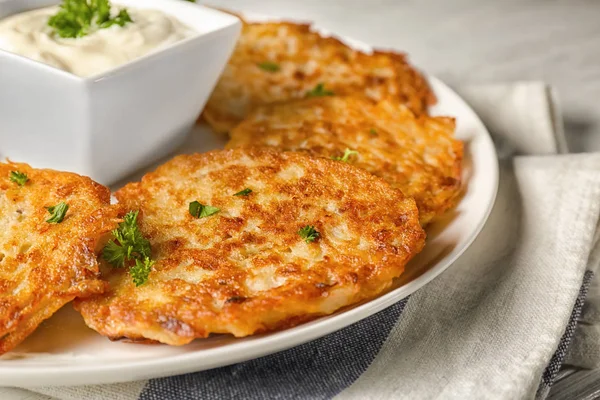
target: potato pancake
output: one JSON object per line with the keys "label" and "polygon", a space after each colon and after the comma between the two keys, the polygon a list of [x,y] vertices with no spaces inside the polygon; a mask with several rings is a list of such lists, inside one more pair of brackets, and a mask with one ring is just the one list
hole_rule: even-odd
{"label": "potato pancake", "polygon": [[404,106],[394,101],[384,101],[374,104],[361,98],[336,96],[314,98],[259,108],[231,132],[231,140],[228,144],[229,148],[244,146],[273,146],[285,150],[305,150],[317,155],[329,158],[341,158],[347,149],[352,151],[346,161],[384,179],[394,187],[402,190],[404,194],[415,199],[419,210],[421,223],[425,225],[454,206],[461,189],[461,167],[463,155],[463,143],[454,138],[455,119],[446,117],[416,117]]}
{"label": "potato pancake", "polygon": [[416,114],[425,114],[429,105],[435,103],[435,97],[424,77],[409,64],[404,54],[376,50],[370,55],[352,48],[333,37],[326,37],[312,30],[310,25],[285,22],[269,22],[265,23],[245,23],[236,48],[203,112],[204,118],[216,132],[227,133],[257,106],[301,98],[311,94],[356,94],[377,101],[387,98],[395,99],[405,104]]}
{"label": "potato pancake", "polygon": [[37,326],[65,304],[80,296],[102,293],[107,285],[101,279],[95,251],[102,236],[117,225],[119,206],[110,206],[110,194],[108,189],[87,178],[71,173],[34,169],[25,164],[9,163],[0,163],[0,354],[9,351],[35,330]]}
{"label": "potato pancake", "polygon": [[298,153],[256,148],[215,151],[203,154],[178,156],[147,175],[138,183],[130,183],[116,193],[119,202],[128,209],[139,210],[139,228],[151,244],[154,263],[146,284],[136,287],[125,270],[102,266],[103,272],[111,287],[105,294],[77,301],[75,305],[91,328],[112,339],[149,340],[175,345],[182,345],[214,333],[230,333],[239,337],[256,333],[286,328],[335,311],[342,307],[376,296],[391,286],[392,280],[403,272],[405,263],[424,246],[425,234],[418,222],[418,212],[413,200],[405,197],[382,180],[350,165]]}

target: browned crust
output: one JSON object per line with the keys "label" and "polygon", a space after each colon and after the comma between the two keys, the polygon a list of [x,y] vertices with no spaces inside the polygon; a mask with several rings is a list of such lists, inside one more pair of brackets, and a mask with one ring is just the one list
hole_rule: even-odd
{"label": "browned crust", "polygon": [[[311,25],[288,22],[270,22],[266,23],[245,23],[237,47],[216,88],[203,111],[203,117],[216,132],[228,132],[253,109],[262,105],[302,98],[319,83],[324,83],[327,88],[340,95],[359,94],[375,101],[390,98],[402,102],[418,115],[426,114],[428,107],[436,102],[435,96],[424,76],[408,63],[406,55],[391,51],[375,50],[371,55],[352,48],[335,37],[326,37],[312,30]],[[279,72],[262,71],[257,65],[265,61],[270,61],[282,66]]]}
{"label": "browned crust", "polygon": [[454,138],[455,122],[453,118],[443,117],[416,116],[402,104],[387,100],[376,104],[357,96],[333,96],[299,100],[283,104],[277,104],[258,108],[232,131],[228,148],[268,145],[284,150],[307,151],[314,155],[330,158],[339,157],[349,148],[360,153],[350,158],[350,163],[384,179],[406,195],[414,198],[419,209],[421,223],[425,225],[441,216],[455,205],[461,190],[463,143]]}
{"label": "browned crust", "polygon": [[[96,259],[96,251],[102,236],[116,226],[119,207],[110,206],[110,191],[88,178],[71,173],[34,169],[25,164],[13,163],[0,163],[0,230],[0,354],[9,351],[35,330],[38,325],[65,304],[78,296],[86,296],[103,292],[106,286],[99,278],[99,271]],[[69,206],[65,219],[59,225],[45,222],[50,216],[45,207],[55,205],[64,200]],[[9,180],[10,171],[19,171],[27,174],[29,181],[22,187]]]}
{"label": "browned crust", "polygon": [[[112,289],[104,295],[77,301],[76,306],[90,327],[111,338],[148,339],[179,346],[212,333],[229,333],[240,336],[289,327],[381,293],[402,273],[408,260],[423,248],[425,235],[418,222],[418,213],[413,200],[406,198],[383,181],[358,168],[320,158],[313,158],[297,153],[282,153],[269,149],[237,149],[176,157],[143,178],[141,182],[129,184],[115,194],[126,208],[141,210],[141,228],[153,245],[153,255],[157,262],[146,284],[136,289],[124,271],[106,268],[105,275]],[[220,208],[222,212],[212,217],[197,219],[190,216],[186,206],[194,199]],[[322,235],[315,243],[305,244],[296,232],[307,224],[314,225]],[[246,198],[232,195],[249,186],[255,191]]]}

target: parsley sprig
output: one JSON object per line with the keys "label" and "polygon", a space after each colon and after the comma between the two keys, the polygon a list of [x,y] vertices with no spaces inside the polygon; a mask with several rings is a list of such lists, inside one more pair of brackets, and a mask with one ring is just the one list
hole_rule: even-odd
{"label": "parsley sprig", "polygon": [[358,152],[347,148],[348,149],[345,149],[343,156],[339,157],[332,157],[333,160],[340,161],[347,163],[349,162],[349,157],[352,155],[356,155],[360,154]]}
{"label": "parsley sprig", "polygon": [[114,240],[109,241],[102,251],[102,256],[108,263],[117,268],[128,266],[130,275],[131,275],[136,286],[140,286],[146,282],[153,266],[155,262],[151,258],[151,247],[150,243],[142,234],[137,224],[137,218],[140,211],[131,211],[125,215],[124,219],[112,233]]}
{"label": "parsley sprig", "polygon": [[280,71],[281,68],[279,64],[273,62],[267,61],[256,64],[260,68],[265,71],[270,72],[276,72]]}
{"label": "parsley sprig", "polygon": [[330,90],[325,89],[324,83],[319,83],[311,90],[306,93],[307,97],[314,97],[333,96],[334,92]]}
{"label": "parsley sprig", "polygon": [[115,17],[111,16],[111,5],[109,0],[63,0],[57,13],[49,18],[48,23],[60,37],[67,38],[79,38],[88,35],[92,30],[108,28],[114,25],[124,26],[127,22],[133,22],[127,10],[122,8]]}
{"label": "parsley sprig", "polygon": [[61,202],[54,206],[46,207],[47,211],[52,215],[46,222],[51,223],[61,223],[64,219],[69,207],[65,202]]}
{"label": "parsley sprig", "polygon": [[247,188],[244,189],[234,194],[234,196],[249,196],[253,191],[251,189]]}
{"label": "parsley sprig", "polygon": [[151,271],[152,267],[156,262],[147,257],[143,261],[139,259],[135,259],[135,265],[131,266],[129,272],[133,280],[134,284],[138,287],[142,285],[146,282]]}
{"label": "parsley sprig", "polygon": [[196,218],[204,218],[216,214],[221,210],[219,208],[208,205],[202,204],[197,201],[192,201],[194,202],[189,203],[189,213]]}
{"label": "parsley sprig", "polygon": [[24,173],[17,171],[11,171],[9,177],[10,181],[16,183],[20,186],[24,186],[29,180],[28,176]]}
{"label": "parsley sprig", "polygon": [[316,230],[314,226],[306,225],[297,232],[306,243],[310,243],[316,240],[320,235],[320,233]]}

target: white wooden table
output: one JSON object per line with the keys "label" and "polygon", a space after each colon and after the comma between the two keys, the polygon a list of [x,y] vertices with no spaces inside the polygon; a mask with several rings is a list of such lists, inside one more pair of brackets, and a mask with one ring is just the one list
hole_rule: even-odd
{"label": "white wooden table", "polygon": [[[354,38],[379,47],[391,47],[408,52],[413,63],[450,84],[465,82],[499,82],[523,80],[542,80],[554,86],[558,91],[562,106],[570,150],[575,152],[600,151],[600,1],[588,0],[398,0],[210,0],[210,4],[235,9],[316,22],[321,26],[342,35]],[[600,398],[600,371],[577,371],[567,367],[563,370],[550,395],[553,400]]]}

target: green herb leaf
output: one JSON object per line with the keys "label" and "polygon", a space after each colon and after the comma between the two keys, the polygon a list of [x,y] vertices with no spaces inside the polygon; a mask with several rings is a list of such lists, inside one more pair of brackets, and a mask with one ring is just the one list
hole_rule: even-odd
{"label": "green herb leaf", "polygon": [[204,205],[198,202],[199,201],[194,201],[189,204],[189,213],[196,218],[204,218],[216,214],[221,210],[219,208],[208,205]]}
{"label": "green herb leaf", "polygon": [[280,65],[277,64],[272,62],[267,61],[265,62],[264,62],[257,64],[259,68],[260,68],[268,72],[277,72],[281,69]]}
{"label": "green herb leaf", "polygon": [[63,0],[57,13],[48,19],[48,25],[53,28],[58,35],[64,38],[73,38],[85,36],[88,32],[91,26],[94,13],[91,7],[86,0]]}
{"label": "green herb leaf", "polygon": [[125,9],[121,9],[115,18],[111,19],[108,20],[99,25],[101,29],[102,28],[107,28],[113,25],[118,25],[122,27],[127,23],[129,22],[133,22],[127,10]]}
{"label": "green herb leaf", "polygon": [[369,132],[371,136],[376,136],[378,135],[377,131],[373,128],[371,128]]}
{"label": "green herb leaf", "polygon": [[10,181],[16,183],[20,186],[24,186],[29,179],[25,173],[22,173],[18,171],[11,171],[9,177]]}
{"label": "green herb leaf", "polygon": [[305,94],[309,97],[311,97],[333,96],[334,92],[330,90],[325,89],[324,85],[323,83],[319,83],[310,91]]}
{"label": "green herb leaf", "polygon": [[107,28],[113,25],[123,26],[129,22],[133,22],[126,9],[121,9],[116,17],[111,18],[111,5],[109,0],[63,0],[57,13],[49,18],[48,23],[60,37],[67,38],[77,38],[85,36],[95,29],[100,29]]}
{"label": "green herb leaf", "polygon": [[63,221],[65,217],[65,215],[69,207],[65,202],[61,202],[54,206],[46,207],[47,211],[51,214],[51,217],[45,222],[52,223],[59,223]]}
{"label": "green herb leaf", "polygon": [[122,246],[113,240],[110,240],[104,248],[102,252],[102,257],[110,264],[114,267],[120,268],[124,266],[127,258],[128,260],[128,252],[131,248]]}
{"label": "green herb leaf", "polygon": [[309,243],[315,241],[320,235],[320,233],[316,230],[314,226],[307,225],[299,230],[297,233],[304,239],[306,243]]}
{"label": "green herb leaf", "polygon": [[333,160],[340,161],[348,163],[349,161],[349,157],[352,155],[356,155],[360,154],[356,151],[348,149],[345,149],[344,154],[342,157],[332,157]]}
{"label": "green herb leaf", "polygon": [[150,258],[146,257],[143,261],[139,259],[135,259],[135,265],[132,266],[129,271],[133,279],[134,284],[138,287],[146,283],[155,261],[152,261]]}
{"label": "green herb leaf", "polygon": [[234,196],[247,196],[254,191],[250,190],[252,189],[247,188],[243,190],[234,194]]}
{"label": "green herb leaf", "polygon": [[[115,230],[112,231],[113,237],[117,240],[119,245],[123,248],[122,252],[124,255],[124,261],[139,258],[147,258],[151,257],[151,246],[149,241],[142,234],[137,224],[137,218],[139,214],[139,211],[130,211],[125,215],[124,219]],[[105,255],[103,250],[103,255],[106,260],[110,262],[110,259],[116,257],[114,254],[114,249],[106,250],[109,245],[104,249],[109,252]],[[113,257],[110,256],[112,252]],[[116,266],[118,265],[111,263]]]}
{"label": "green herb leaf", "polygon": [[[137,222],[139,211],[130,211],[125,216],[123,220],[116,229],[111,232],[115,239],[107,243],[102,252],[102,257],[110,264],[114,267],[119,268],[123,267],[129,264],[129,272],[133,280],[137,287],[146,282],[152,266],[155,262],[151,260],[151,246],[149,241],[144,237],[139,228]],[[134,260],[134,264],[130,263]]]}
{"label": "green herb leaf", "polygon": [[103,250],[103,258],[114,266],[122,267],[126,261],[138,258],[145,258],[151,256],[151,247],[149,242],[142,234],[137,224],[137,218],[140,211],[132,212],[126,214],[123,220],[116,229],[112,231],[113,236],[118,242],[112,241],[107,244]]}
{"label": "green herb leaf", "polygon": [[109,0],[98,0],[94,3],[96,3],[96,11],[97,17],[96,21],[98,25],[100,25],[110,20],[110,5]]}

